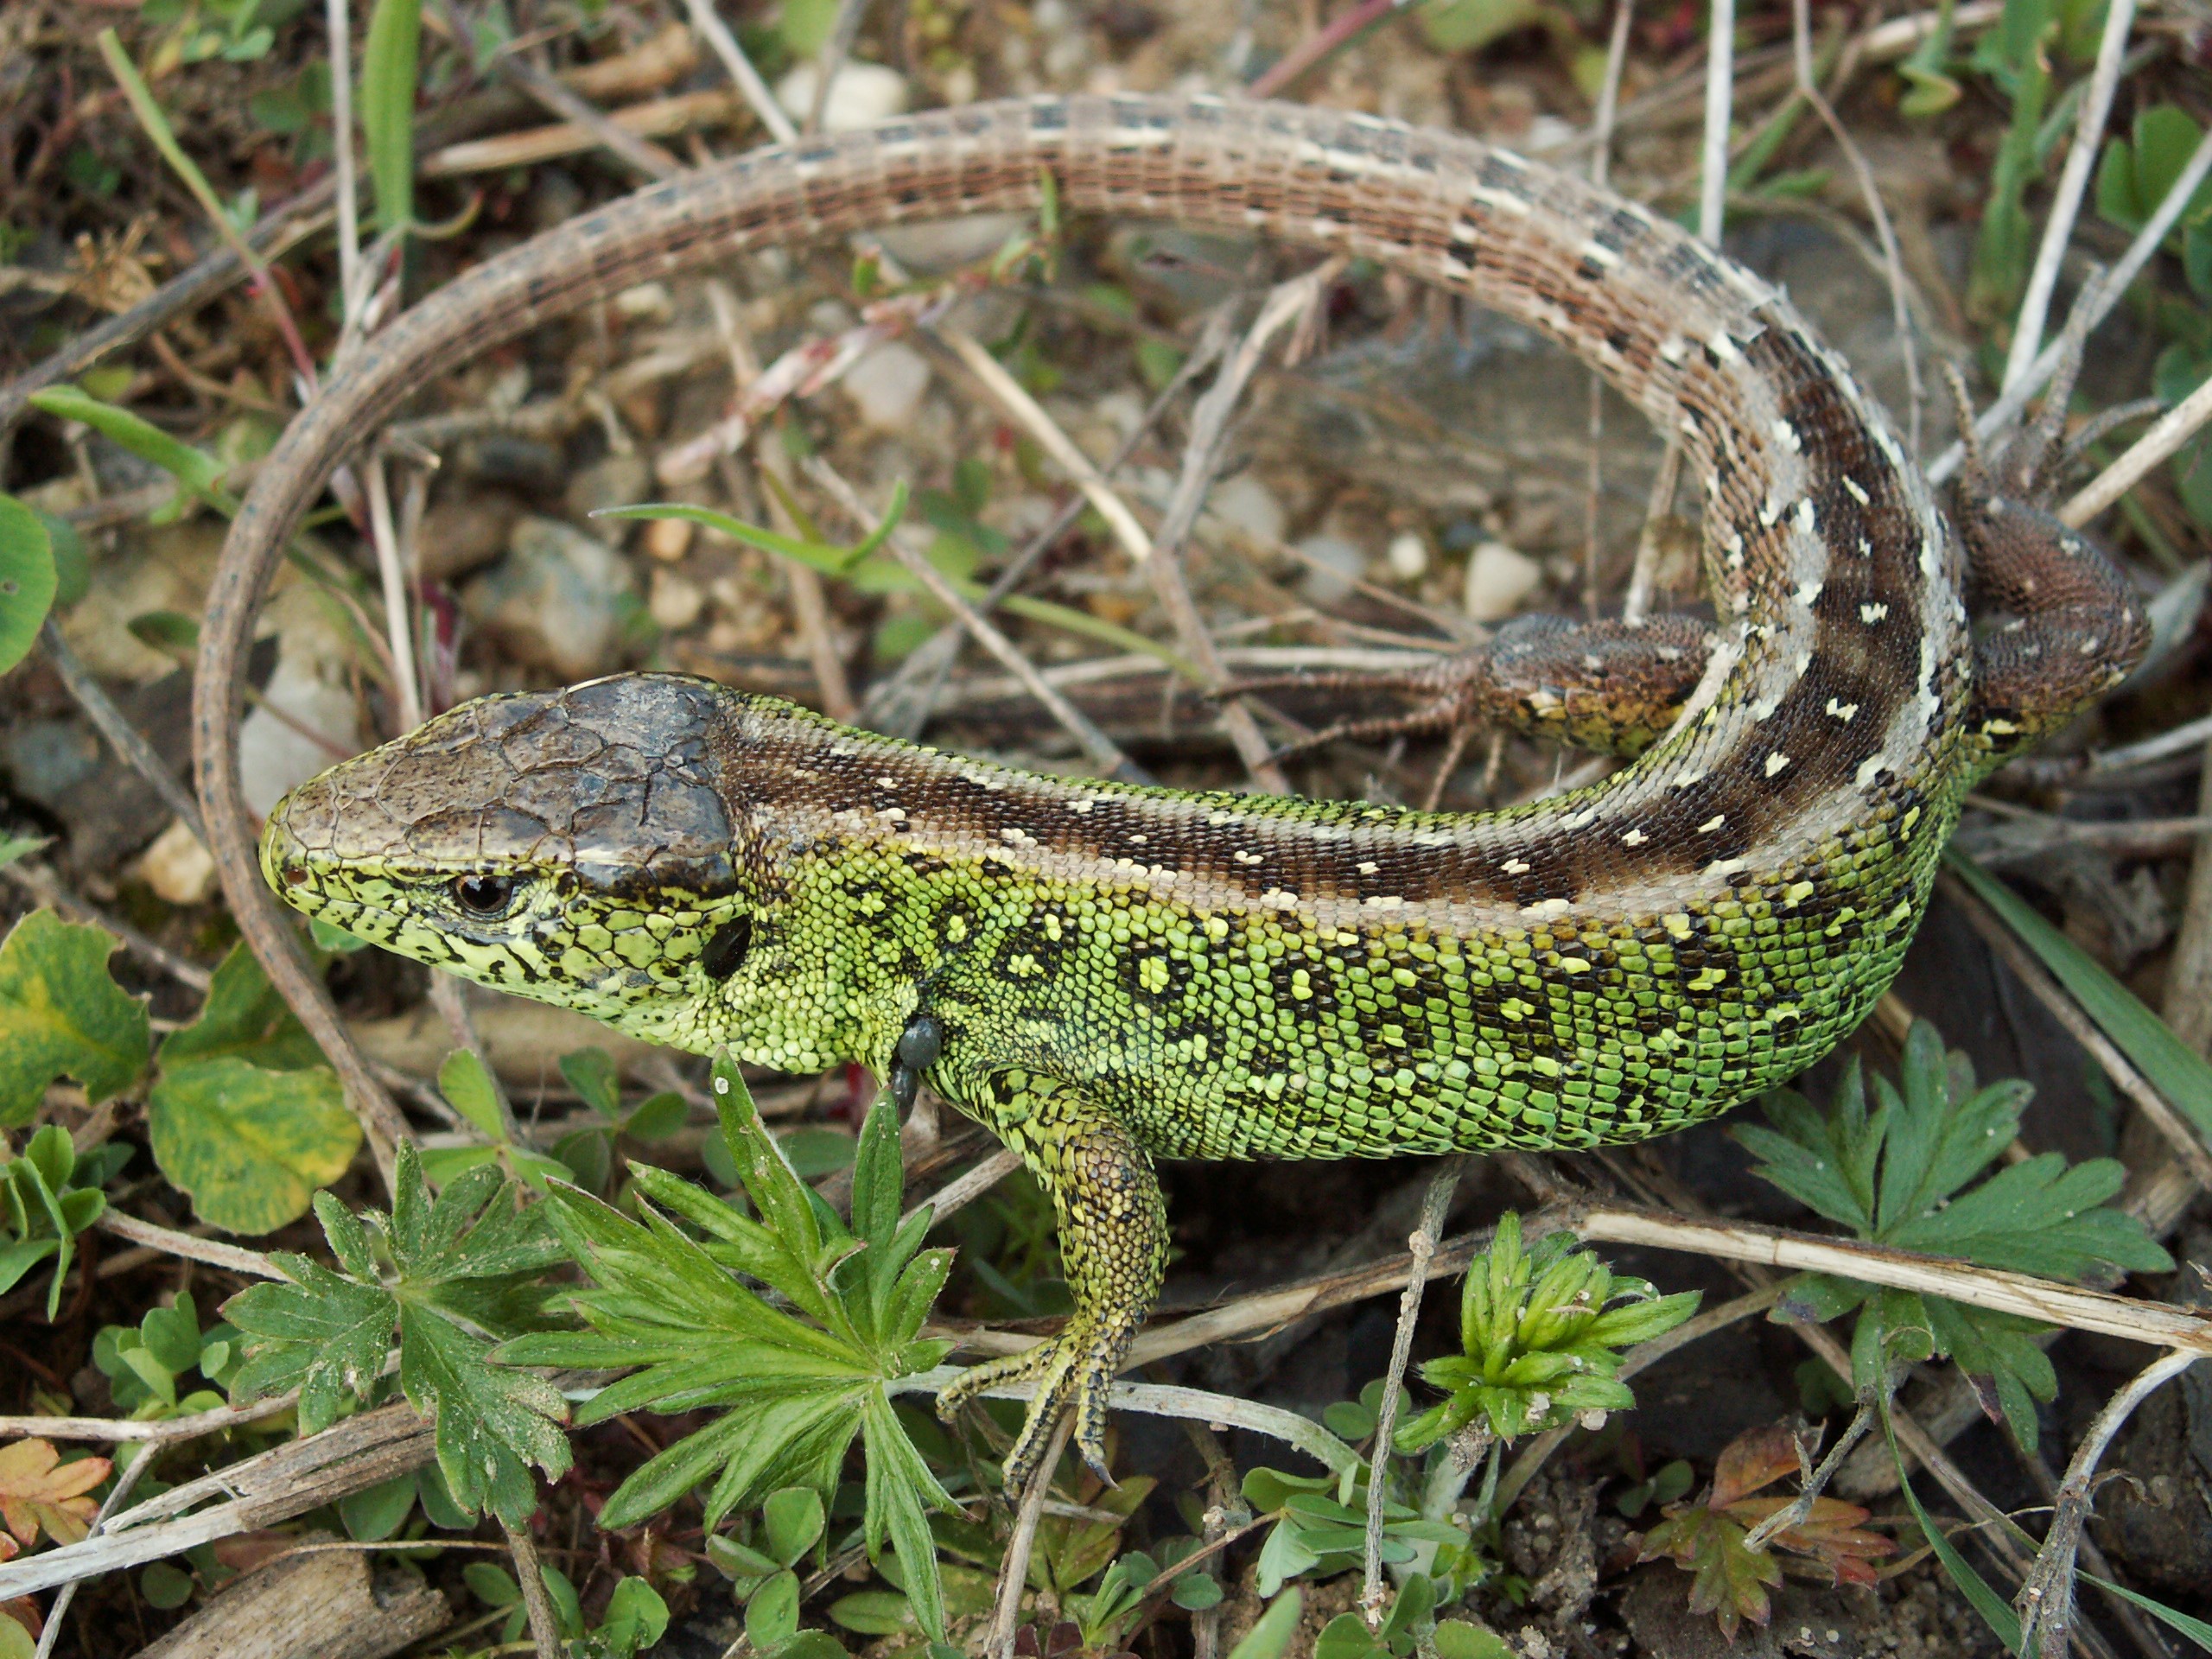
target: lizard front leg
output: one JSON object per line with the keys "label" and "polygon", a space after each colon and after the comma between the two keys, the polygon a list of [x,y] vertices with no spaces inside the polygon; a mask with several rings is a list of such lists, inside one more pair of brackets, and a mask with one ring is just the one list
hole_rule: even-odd
{"label": "lizard front leg", "polygon": [[1031,1350],[972,1367],[938,1395],[938,1413],[947,1419],[988,1388],[1028,1381],[1037,1385],[1021,1433],[1005,1462],[1005,1490],[1011,1495],[1027,1486],[1065,1409],[1074,1408],[1076,1446],[1095,1473],[1108,1480],[1103,1448],[1109,1390],[1162,1283],[1168,1240],[1165,1206],[1148,1157],[1123,1123],[1073,1085],[1029,1071],[1006,1071],[988,1073],[964,1102],[1000,1133],[1053,1201],[1063,1263],[1076,1306],[1068,1325],[1058,1336]]}

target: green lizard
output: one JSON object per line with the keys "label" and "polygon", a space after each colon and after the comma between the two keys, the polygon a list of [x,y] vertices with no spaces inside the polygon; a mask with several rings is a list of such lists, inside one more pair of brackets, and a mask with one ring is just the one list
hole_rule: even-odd
{"label": "green lizard", "polygon": [[[797,1072],[860,1060],[909,1096],[918,1077],[1000,1134],[1052,1195],[1077,1312],[1055,1340],[968,1371],[940,1408],[1014,1378],[1038,1384],[1007,1478],[1023,1481],[1066,1408],[1084,1456],[1101,1463],[1107,1386],[1159,1288],[1168,1236],[1152,1158],[1325,1158],[1631,1141],[1696,1122],[1789,1077],[1850,1033],[1890,981],[1923,912],[1940,851],[1975,779],[2120,681],[2147,637],[2126,582],[2095,549],[1970,469],[1952,527],[1872,404],[1780,296],[1674,228],[1605,194],[1467,140],[1310,111],[1128,98],[983,106],[753,157],[655,191],[492,262],[398,322],[376,362],[338,378],[276,452],[233,537],[258,561],[360,427],[433,368],[622,279],[763,240],[1034,200],[1042,168],[1071,206],[1233,224],[1357,251],[1505,309],[1574,347],[1682,438],[1706,484],[1708,570],[1720,624],[1522,623],[1452,670],[1466,704],[1518,729],[1642,754],[1602,784],[1512,810],[1465,816],[1039,777],[865,734],[787,704],[671,675],[623,675],[563,690],[480,698],[302,786],[272,812],[260,845],[264,878],[294,906],[407,957],[593,1015],[646,1039]],[[1975,600],[2012,620],[1976,639],[1965,614]]]}

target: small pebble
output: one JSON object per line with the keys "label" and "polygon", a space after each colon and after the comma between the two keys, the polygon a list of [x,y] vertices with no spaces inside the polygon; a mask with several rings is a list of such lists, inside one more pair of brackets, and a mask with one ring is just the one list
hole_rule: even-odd
{"label": "small pebble", "polygon": [[1541,582],[1541,569],[1538,563],[1504,543],[1489,541],[1478,546],[1470,556],[1466,571],[1464,607],[1469,617],[1478,622],[1496,622],[1516,613],[1521,603]]}
{"label": "small pebble", "polygon": [[932,372],[928,361],[910,346],[894,340],[875,346],[855,363],[841,381],[864,425],[888,434],[903,431],[910,425],[930,385]]}
{"label": "small pebble", "polygon": [[706,594],[698,585],[676,572],[664,569],[652,571],[647,608],[655,622],[670,632],[683,631],[697,620],[706,604]]}
{"label": "small pebble", "polygon": [[[259,704],[251,709],[240,724],[238,743],[242,792],[251,810],[264,817],[285,792],[328,767],[339,755],[354,753],[360,746],[356,702],[346,679],[346,650],[341,642],[287,639]],[[327,738],[337,752],[306,734],[309,731]],[[272,709],[290,716],[289,723]]]}
{"label": "small pebble", "polygon": [[217,873],[212,855],[181,820],[174,820],[138,859],[137,872],[156,895],[168,904],[185,907],[203,902],[213,888]]}
{"label": "small pebble", "polygon": [[1297,584],[1299,591],[1317,605],[1325,606],[1340,602],[1354,591],[1354,582],[1364,575],[1366,557],[1358,547],[1338,537],[1324,534],[1306,537],[1296,545],[1308,557]]}
{"label": "small pebble", "polygon": [[[905,78],[894,70],[881,65],[849,60],[839,69],[823,108],[822,129],[832,133],[866,127],[905,111],[909,95]],[[817,65],[810,60],[796,66],[776,85],[776,99],[794,120],[804,121],[811,112],[820,71]]]}
{"label": "small pebble", "polygon": [[647,521],[642,537],[645,550],[654,560],[670,563],[680,562],[686,555],[693,540],[696,526],[692,521],[680,518],[666,518]]}
{"label": "small pebble", "polygon": [[488,563],[501,553],[522,507],[504,492],[467,489],[456,499],[438,500],[424,515],[416,540],[421,575],[429,581],[451,582]]}
{"label": "small pebble", "polygon": [[1426,544],[1419,536],[1408,531],[1393,537],[1387,551],[1387,560],[1393,575],[1403,581],[1416,580],[1426,573],[1428,566],[1428,553]]}
{"label": "small pebble", "polygon": [[1287,530],[1287,516],[1280,501],[1263,482],[1249,473],[1243,473],[1216,486],[1208,495],[1206,511],[1216,518],[1263,542],[1281,543]]}

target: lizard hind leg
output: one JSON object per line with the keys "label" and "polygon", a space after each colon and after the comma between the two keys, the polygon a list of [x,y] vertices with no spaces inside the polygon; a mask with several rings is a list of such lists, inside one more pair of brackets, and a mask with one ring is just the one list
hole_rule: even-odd
{"label": "lizard hind leg", "polygon": [[1021,1431],[1005,1463],[1004,1489],[1010,1499],[1027,1485],[1065,1410],[1075,1411],[1074,1445],[1095,1473],[1108,1482],[1104,1440],[1110,1386],[1160,1288],[1169,1236],[1165,1205],[1148,1158],[1125,1126],[1074,1089],[1033,1074],[1010,1073],[1004,1084],[1020,1096],[1008,1116],[993,1122],[1054,1204],[1063,1264],[1076,1306],[1062,1332],[1035,1348],[971,1367],[938,1396],[938,1414],[949,1420],[966,1402],[994,1387],[1027,1381],[1036,1386]]}
{"label": "lizard hind leg", "polygon": [[[1980,623],[1974,644],[1974,696],[1967,729],[1984,750],[1985,770],[2058,729],[2126,677],[2150,645],[2150,624],[2125,574],[2094,542],[2058,520],[2044,504],[2059,480],[2047,467],[2060,433],[2041,421],[1996,463],[1986,465],[1970,448],[1954,495],[1953,518],[1967,555],[1967,602]],[[1955,372],[1948,375],[1963,432],[1973,429],[1963,385]],[[2063,371],[2053,391],[2071,382]]]}
{"label": "lizard hind leg", "polygon": [[1278,677],[1233,685],[1230,692],[1294,687],[1309,690],[1400,693],[1420,700],[1402,715],[1340,721],[1279,752],[1284,757],[1338,739],[1370,741],[1400,734],[1452,734],[1455,760],[1465,733],[1485,725],[1554,744],[1631,759],[1664,733],[1702,677],[1714,642],[1708,626],[1691,617],[1669,614],[1636,623],[1611,620],[1585,622],[1541,613],[1515,619],[1482,645],[1417,671]]}

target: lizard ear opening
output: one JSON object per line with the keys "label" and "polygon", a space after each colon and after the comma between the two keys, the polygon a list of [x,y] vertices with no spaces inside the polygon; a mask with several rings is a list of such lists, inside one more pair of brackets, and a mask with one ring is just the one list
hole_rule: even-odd
{"label": "lizard ear opening", "polygon": [[719,928],[708,941],[701,954],[701,964],[708,975],[716,981],[727,981],[742,963],[750,948],[753,925],[750,914],[740,916]]}

